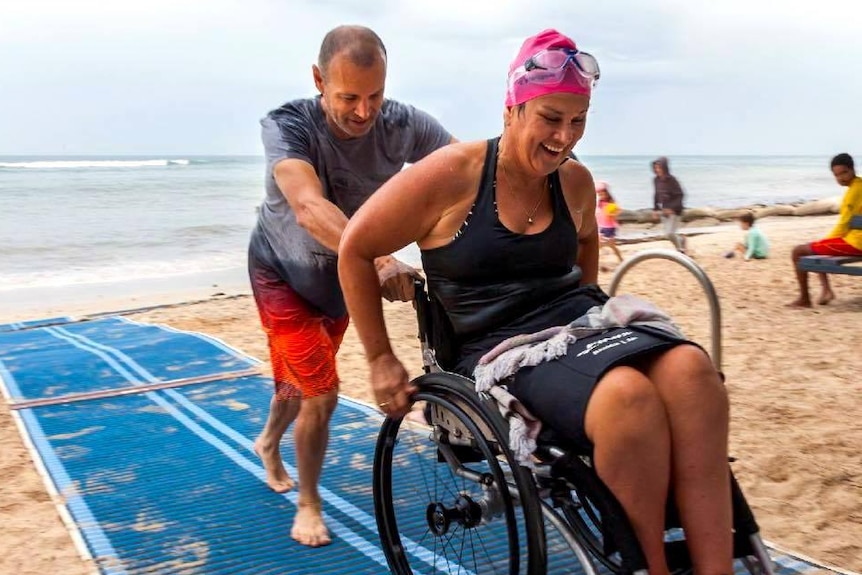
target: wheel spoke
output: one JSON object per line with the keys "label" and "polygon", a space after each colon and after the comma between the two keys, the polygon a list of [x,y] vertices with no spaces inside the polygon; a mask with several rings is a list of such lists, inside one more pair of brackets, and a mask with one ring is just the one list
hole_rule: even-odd
{"label": "wheel spoke", "polygon": [[[498,444],[503,446],[508,438],[495,412],[479,405],[472,405],[467,397],[438,390],[433,394],[423,394],[421,385],[416,401],[426,401],[435,414],[435,428],[430,431],[390,421],[385,424],[380,434],[389,438],[378,440],[374,487],[381,541],[392,571],[397,575],[411,575],[415,572],[469,575],[532,575],[544,569],[527,570],[520,558],[533,558],[533,565],[544,565],[543,521],[537,499],[528,517],[514,501],[506,481],[513,481],[521,492],[535,491],[531,476],[519,467],[514,472],[505,456],[499,456]],[[449,437],[457,443],[449,446]]]}

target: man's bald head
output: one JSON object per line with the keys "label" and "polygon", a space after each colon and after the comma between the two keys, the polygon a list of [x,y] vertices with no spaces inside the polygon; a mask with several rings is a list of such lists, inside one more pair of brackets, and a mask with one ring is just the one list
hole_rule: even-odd
{"label": "man's bald head", "polygon": [[363,26],[351,25],[345,25],[334,28],[326,34],[322,42],[318,58],[318,67],[325,78],[330,62],[337,55],[343,55],[354,65],[365,68],[370,67],[379,61],[386,62],[386,49],[380,37],[371,29]]}

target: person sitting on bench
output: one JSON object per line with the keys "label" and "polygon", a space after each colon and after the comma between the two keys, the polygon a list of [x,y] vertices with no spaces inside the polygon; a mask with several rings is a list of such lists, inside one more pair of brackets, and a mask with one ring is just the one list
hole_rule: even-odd
{"label": "person sitting on bench", "polygon": [[[472,378],[479,360],[506,339],[583,321],[621,298],[610,298],[597,286],[598,242],[595,184],[588,169],[568,156],[584,133],[593,85],[599,74],[597,61],[556,30],[546,30],[526,40],[509,68],[503,132],[499,138],[451,145],[428,156],[383,185],[349,222],[339,245],[339,274],[345,299],[369,362],[371,382],[377,403],[390,418],[403,417],[409,409],[412,389],[407,371],[392,351],[384,321],[374,257],[416,242],[420,248],[430,294],[441,304],[459,347],[453,371]],[[517,371],[501,383],[538,418],[573,447],[592,454],[597,473],[624,507],[644,552],[651,575],[668,574],[663,537],[668,493],[674,493],[696,574],[732,573],[732,506],[727,457],[729,400],[721,378],[704,350],[686,339],[620,319],[614,326],[560,345],[558,355]]]}
{"label": "person sitting on bench", "polygon": [[[799,268],[799,258],[812,255],[837,256],[855,256],[862,257],[862,230],[851,228],[850,223],[854,216],[862,216],[862,179],[856,175],[853,158],[848,153],[840,153],[831,160],[831,169],[838,184],[847,188],[841,204],[838,222],[826,238],[809,243],[798,245],[793,248],[791,256],[799,287],[799,297],[787,306],[793,307],[808,308],[812,306],[808,288],[808,272]],[[835,298],[826,273],[818,273],[821,284],[821,294],[817,304],[826,305]]]}

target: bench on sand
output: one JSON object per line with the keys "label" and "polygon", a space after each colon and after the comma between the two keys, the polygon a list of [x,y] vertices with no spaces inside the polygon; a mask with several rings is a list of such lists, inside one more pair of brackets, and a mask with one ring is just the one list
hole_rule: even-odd
{"label": "bench on sand", "polygon": [[[851,265],[862,262],[862,256],[827,256],[813,255],[811,256],[805,256],[799,259],[798,266],[800,270],[817,273],[847,274],[852,275],[862,275],[862,265]],[[862,216],[853,216],[850,225],[850,229],[862,229]]]}

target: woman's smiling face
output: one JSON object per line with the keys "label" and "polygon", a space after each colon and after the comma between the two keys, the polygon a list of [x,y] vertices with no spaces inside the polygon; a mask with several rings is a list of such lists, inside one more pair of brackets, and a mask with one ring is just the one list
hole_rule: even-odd
{"label": "woman's smiling face", "polygon": [[528,101],[522,106],[517,106],[507,109],[505,119],[508,130],[513,130],[518,141],[519,156],[526,167],[539,174],[549,174],[558,168],[584,134],[587,113],[590,100],[589,96],[566,93],[544,95]]}

